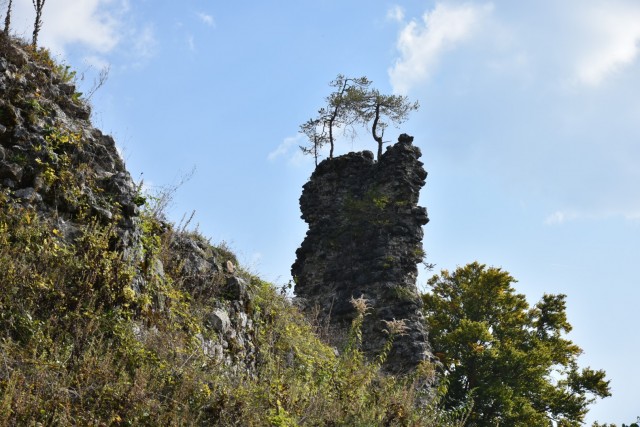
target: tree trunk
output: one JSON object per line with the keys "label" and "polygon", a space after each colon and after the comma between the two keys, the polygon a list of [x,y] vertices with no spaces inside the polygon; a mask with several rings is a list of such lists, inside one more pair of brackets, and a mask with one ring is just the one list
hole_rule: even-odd
{"label": "tree trunk", "polygon": [[332,159],[333,157],[334,148],[334,144],[333,131],[332,133],[333,127],[333,122],[334,120],[332,119],[329,124],[329,133],[330,151],[329,158]]}
{"label": "tree trunk", "polygon": [[383,136],[377,134],[377,129],[380,116],[380,104],[376,104],[375,113],[375,117],[372,126],[372,135],[375,140],[378,144],[378,148],[377,159],[379,160],[382,154]]}
{"label": "tree trunk", "polygon": [[42,24],[42,11],[46,0],[32,0],[36,13],[36,18],[35,18],[33,35],[32,44],[34,48],[37,46],[37,41],[38,37]]}
{"label": "tree trunk", "polygon": [[12,0],[9,0],[5,19],[4,34],[9,35],[10,26],[11,20],[12,4]]}

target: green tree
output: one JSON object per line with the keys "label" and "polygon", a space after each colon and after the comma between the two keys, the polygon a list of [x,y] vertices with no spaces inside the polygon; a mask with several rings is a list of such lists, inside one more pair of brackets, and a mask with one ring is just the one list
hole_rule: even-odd
{"label": "green tree", "polygon": [[[300,127],[300,132],[305,134],[308,138],[311,144],[310,147],[300,146],[300,148],[304,154],[310,154],[314,156],[316,166],[317,166],[321,147],[330,141],[327,130],[327,123],[317,117],[316,119],[310,119],[302,125]],[[323,110],[319,110],[319,114],[323,114]],[[332,148],[331,151],[330,156],[332,156],[333,150]]]}
{"label": "green tree", "polygon": [[373,138],[378,145],[377,158],[379,159],[382,154],[384,132],[390,123],[397,126],[405,121],[411,112],[418,109],[419,105],[418,101],[410,102],[407,96],[393,95],[383,95],[376,89],[373,89],[364,91],[353,97],[359,101],[354,104],[357,109],[356,114],[360,122],[366,127],[370,124],[370,131]]}
{"label": "green tree", "polygon": [[590,405],[595,399],[610,396],[609,385],[604,371],[578,367],[577,360],[582,350],[564,336],[571,330],[566,314],[565,295],[546,295],[531,308],[522,294],[518,294],[511,285],[517,281],[505,271],[474,262],[451,273],[445,270],[427,281],[432,291],[423,295],[424,308],[434,352],[442,363],[449,385],[446,403],[452,407],[463,402],[470,392],[474,397],[474,406],[469,421],[469,426],[550,426],[553,420],[557,426],[580,426]]}
{"label": "green tree", "polygon": [[330,82],[329,86],[336,89],[326,99],[326,106],[319,109],[316,117],[310,119],[300,126],[300,132],[305,134],[311,142],[311,148],[300,147],[305,154],[313,154],[317,162],[319,149],[328,143],[330,147],[329,158],[333,158],[334,149],[337,131],[342,130],[343,133],[352,128],[353,124],[359,120],[355,113],[358,109],[354,106],[357,99],[353,98],[370,85],[370,81],[366,77],[352,78],[339,74],[336,79]]}
{"label": "green tree", "polygon": [[326,144],[330,145],[329,159],[333,157],[336,135],[339,131],[355,135],[355,125],[361,125],[369,130],[373,138],[378,145],[378,159],[382,154],[384,132],[389,124],[398,125],[404,122],[410,113],[419,108],[418,102],[410,102],[406,96],[380,94],[378,90],[370,87],[372,82],[365,77],[350,78],[340,74],[329,85],[336,89],[326,99],[326,106],[318,110],[318,115],[300,126],[300,132],[305,134],[308,138],[310,143],[309,147],[300,146],[303,153],[314,155],[317,164],[320,148]]}
{"label": "green tree", "polygon": [[[597,421],[593,423],[591,427],[617,427],[617,425],[612,423],[613,424],[602,423],[604,424],[599,423]],[[623,423],[620,427],[640,427],[640,417],[637,417],[636,421],[628,425]]]}

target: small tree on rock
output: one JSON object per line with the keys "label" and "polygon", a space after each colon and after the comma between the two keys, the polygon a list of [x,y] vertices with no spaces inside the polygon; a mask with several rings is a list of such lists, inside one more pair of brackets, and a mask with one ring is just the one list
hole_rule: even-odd
{"label": "small tree on rock", "polygon": [[44,5],[47,0],[32,0],[33,5],[36,13],[36,17],[35,17],[33,34],[32,43],[33,47],[37,47],[37,41],[40,30],[42,26],[42,13]]}
{"label": "small tree on rock", "polygon": [[353,95],[359,95],[361,90],[369,86],[371,82],[366,77],[350,78],[340,74],[328,84],[336,90],[326,97],[326,106],[318,110],[318,115],[300,126],[300,132],[305,134],[311,143],[310,147],[300,147],[304,153],[314,155],[317,164],[319,149],[328,143],[330,147],[329,159],[333,157],[336,138],[336,134],[340,129],[344,133],[353,128],[353,124],[358,121],[356,102]]}
{"label": "small tree on rock", "polygon": [[360,122],[366,127],[370,122],[370,131],[373,138],[378,144],[377,156],[378,160],[382,156],[383,139],[385,130],[389,124],[398,125],[405,122],[411,112],[418,109],[419,105],[418,101],[410,102],[407,96],[393,95],[383,95],[376,89],[365,91],[360,95],[356,113]]}
{"label": "small tree on rock", "polygon": [[[328,124],[317,118],[315,119],[310,119],[302,125],[300,127],[300,132],[306,135],[311,143],[310,147],[300,146],[300,148],[304,154],[310,154],[314,156],[316,166],[318,165],[318,161],[320,148],[330,141],[329,135],[326,128]],[[318,114],[322,116],[323,112],[321,108]]]}
{"label": "small tree on rock", "polygon": [[349,78],[339,74],[329,85],[336,89],[326,99],[327,105],[320,109],[317,116],[309,120],[300,126],[300,132],[305,134],[311,143],[311,147],[300,147],[304,153],[314,155],[317,164],[319,149],[326,144],[330,145],[329,158],[333,158],[336,134],[340,130],[344,133],[350,132],[355,135],[355,125],[361,125],[370,130],[372,135],[378,146],[378,159],[381,155],[385,128],[390,124],[398,125],[406,120],[410,112],[419,108],[418,102],[410,102],[406,96],[392,95],[383,95],[377,90],[370,87],[372,82],[365,77]]}
{"label": "small tree on rock", "polygon": [[9,0],[8,3],[7,10],[5,18],[4,27],[4,34],[9,35],[11,20],[12,4],[12,0]]}

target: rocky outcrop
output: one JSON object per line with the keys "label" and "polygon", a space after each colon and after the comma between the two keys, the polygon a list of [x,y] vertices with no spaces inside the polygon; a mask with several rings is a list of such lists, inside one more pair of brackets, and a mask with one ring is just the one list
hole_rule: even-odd
{"label": "rocky outcrop", "polygon": [[169,251],[163,264],[164,272],[174,280],[175,285],[186,292],[207,311],[204,315],[204,325],[206,330],[198,335],[204,353],[215,363],[223,363],[234,369],[244,369],[250,371],[255,368],[257,358],[256,327],[258,313],[254,313],[253,292],[254,287],[250,277],[245,278],[234,266],[238,264],[236,257],[224,247],[215,247],[206,239],[196,233],[168,231],[169,237]]}
{"label": "rocky outcrop", "polygon": [[[146,227],[154,230],[144,230],[140,207],[145,201],[124,165],[113,139],[91,125],[89,105],[82,100],[73,83],[73,76],[66,67],[56,65],[44,50],[37,51],[0,33],[0,192],[5,194],[11,208],[33,211],[55,228],[66,244],[73,245],[87,228],[105,226],[114,232],[110,250],[122,251],[124,257],[137,270],[130,287],[137,294],[144,292],[151,282],[171,282],[202,304],[205,329],[198,335],[204,353],[217,363],[224,363],[235,368],[250,369],[255,365],[256,354],[254,318],[252,303],[251,283],[235,271],[236,257],[224,248],[216,248],[198,234],[175,230],[159,218],[147,219]],[[160,255],[144,246],[145,233],[167,242],[167,252]],[[134,332],[140,340],[149,339],[159,332],[141,321]],[[162,312],[166,308],[160,292],[152,304],[154,312]]]}
{"label": "rocky outcrop", "polygon": [[12,40],[3,34],[0,40],[0,189],[7,191],[14,203],[33,207],[38,212],[57,222],[57,227],[69,243],[78,233],[78,224],[92,222],[116,222],[120,247],[130,246],[137,238],[136,220],[140,201],[135,187],[116,149],[114,140],[89,124],[90,106],[82,100],[73,83],[73,76],[66,67],[56,66],[44,50],[37,51]]}
{"label": "rocky outcrop", "polygon": [[330,327],[329,335],[338,346],[356,313],[350,302],[351,298],[364,297],[372,307],[363,324],[363,347],[366,353],[374,355],[379,353],[387,340],[384,321],[403,320],[407,327],[406,334],[397,338],[387,360],[386,369],[397,374],[410,371],[423,360],[432,358],[421,310],[422,305],[416,288],[417,264],[425,258],[422,247],[423,227],[428,221],[426,209],[418,206],[419,192],[425,183],[426,173],[418,159],[421,155],[420,149],[412,144],[413,137],[403,134],[396,145],[390,146],[376,163],[371,152],[351,153],[321,162],[304,187],[300,202],[302,217],[310,227],[301,246],[297,251],[297,259],[291,268],[295,282],[295,293],[305,310]]}

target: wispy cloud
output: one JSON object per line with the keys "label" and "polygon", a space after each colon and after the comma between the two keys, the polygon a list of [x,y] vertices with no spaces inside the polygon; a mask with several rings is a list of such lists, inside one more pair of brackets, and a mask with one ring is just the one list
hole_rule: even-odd
{"label": "wispy cloud", "polygon": [[155,56],[158,48],[158,44],[154,28],[150,23],[133,33],[133,40],[134,54],[139,60],[139,62],[143,62]]}
{"label": "wispy cloud", "polygon": [[387,12],[387,16],[386,14],[387,19],[393,21],[397,22],[401,22],[404,20],[405,14],[404,8],[398,5],[393,5]]}
{"label": "wispy cloud", "polygon": [[[138,67],[157,53],[158,43],[152,24],[139,25],[133,15],[129,0],[55,0],[54,3],[47,2],[44,8],[44,22],[38,42],[56,54],[64,57],[72,46],[81,46],[85,62],[93,65],[98,64],[103,67],[110,62],[109,57],[117,52],[133,58],[133,65]],[[12,31],[16,34],[26,37],[30,36],[33,26],[34,12],[30,1],[14,2],[14,12],[12,22]],[[127,46],[127,50],[119,51],[120,46]]]}
{"label": "wispy cloud", "polygon": [[191,52],[195,52],[196,51],[196,47],[194,37],[193,35],[188,35],[187,38],[187,45],[189,49]]}
{"label": "wispy cloud", "polygon": [[101,70],[109,68],[111,64],[107,60],[102,57],[98,55],[88,55],[83,58],[83,62],[89,66],[94,68],[97,70]]}
{"label": "wispy cloud", "polygon": [[286,156],[290,152],[292,147],[297,146],[300,139],[301,139],[299,134],[294,137],[289,137],[285,138],[281,144],[274,150],[269,153],[267,157],[268,161],[273,161],[278,158]]}
{"label": "wispy cloud", "polygon": [[594,86],[599,84],[610,75],[634,62],[637,58],[639,53],[640,33],[640,4],[634,3],[617,3],[609,4],[605,7],[587,9],[584,13],[584,19],[590,41],[588,48],[578,62],[576,72],[579,81],[584,84]]}
{"label": "wispy cloud", "polygon": [[304,137],[301,133],[294,136],[285,138],[279,146],[268,154],[267,159],[272,162],[281,159],[286,159],[290,165],[297,166],[308,163],[312,160],[311,156],[305,156],[300,150],[299,146],[304,144]]}
{"label": "wispy cloud", "polygon": [[544,224],[550,226],[555,226],[578,220],[585,220],[596,221],[610,219],[623,219],[629,221],[640,221],[640,210],[627,209],[629,210],[605,210],[599,211],[595,210],[591,211],[563,211],[561,210],[554,212],[545,218]]}
{"label": "wispy cloud", "polygon": [[203,12],[199,12],[197,15],[201,22],[202,22],[206,25],[211,27],[215,27],[215,22],[214,17],[210,15]]}
{"label": "wispy cloud", "polygon": [[572,212],[556,211],[547,217],[544,222],[545,225],[558,225],[578,218],[579,214]]}
{"label": "wispy cloud", "polygon": [[472,36],[485,16],[491,12],[493,6],[489,4],[481,5],[466,4],[455,6],[438,3],[433,10],[426,12],[422,18],[422,22],[411,20],[402,30],[397,41],[397,48],[400,52],[400,57],[389,71],[391,83],[396,93],[405,93],[412,87],[428,78],[433,72],[442,54],[468,39]]}

